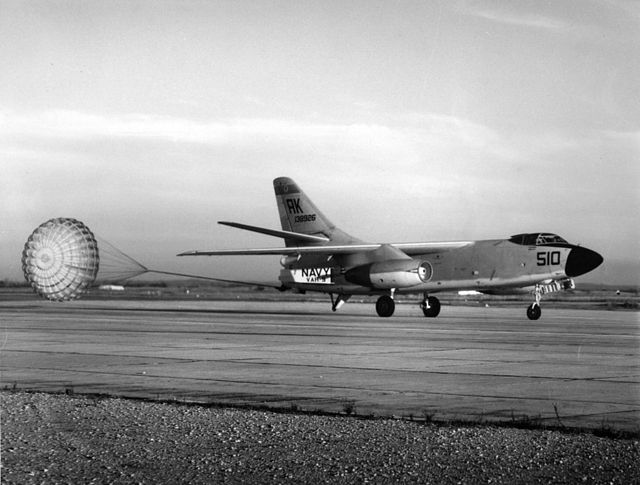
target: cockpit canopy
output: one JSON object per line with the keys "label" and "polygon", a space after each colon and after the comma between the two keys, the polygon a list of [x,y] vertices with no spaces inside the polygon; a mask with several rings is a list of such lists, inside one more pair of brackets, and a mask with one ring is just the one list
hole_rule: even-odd
{"label": "cockpit canopy", "polygon": [[520,234],[512,236],[509,241],[516,244],[531,246],[562,245],[568,245],[569,243],[564,239],[556,234],[546,233],[531,233],[527,234]]}

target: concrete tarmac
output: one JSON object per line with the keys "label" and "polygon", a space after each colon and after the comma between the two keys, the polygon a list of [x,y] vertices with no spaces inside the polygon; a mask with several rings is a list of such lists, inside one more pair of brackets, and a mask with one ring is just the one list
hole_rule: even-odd
{"label": "concrete tarmac", "polygon": [[381,416],[411,416],[439,420],[460,418],[487,422],[529,420],[557,426],[640,430],[640,323],[637,312],[563,310],[544,307],[542,318],[534,323],[525,317],[525,308],[443,307],[438,319],[425,319],[416,304],[398,305],[393,318],[377,318],[373,304],[349,303],[333,314],[328,303],[209,301],[114,301],[84,300],[62,303],[35,301],[0,301],[0,385],[4,388],[108,394],[123,396],[345,412]]}

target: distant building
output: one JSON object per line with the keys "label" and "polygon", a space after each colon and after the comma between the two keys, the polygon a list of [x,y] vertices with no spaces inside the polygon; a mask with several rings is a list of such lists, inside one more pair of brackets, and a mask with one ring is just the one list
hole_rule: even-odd
{"label": "distant building", "polygon": [[108,291],[124,291],[124,286],[120,285],[100,285],[99,288],[99,290]]}

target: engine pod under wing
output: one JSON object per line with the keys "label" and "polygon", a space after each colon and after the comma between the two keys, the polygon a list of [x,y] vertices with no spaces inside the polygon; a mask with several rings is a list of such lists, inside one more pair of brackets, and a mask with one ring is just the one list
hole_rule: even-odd
{"label": "engine pod under wing", "polygon": [[430,280],[433,274],[433,270],[430,263],[413,259],[402,259],[400,260],[391,260],[358,266],[349,270],[345,274],[345,279],[350,282],[362,286],[381,289],[402,288],[407,288],[417,286]]}

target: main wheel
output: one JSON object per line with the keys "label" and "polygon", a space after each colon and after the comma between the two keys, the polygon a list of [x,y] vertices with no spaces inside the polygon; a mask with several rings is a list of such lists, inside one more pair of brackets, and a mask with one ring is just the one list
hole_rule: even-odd
{"label": "main wheel", "polygon": [[527,308],[527,317],[531,320],[537,320],[540,318],[541,314],[541,308],[538,304],[534,303]]}
{"label": "main wheel", "polygon": [[377,314],[381,317],[389,317],[393,315],[395,308],[395,302],[390,296],[384,295],[377,300],[376,304],[376,308]]}
{"label": "main wheel", "polygon": [[422,309],[425,317],[433,318],[438,316],[440,312],[441,305],[438,299],[431,296],[426,299],[427,300],[420,305]]}

